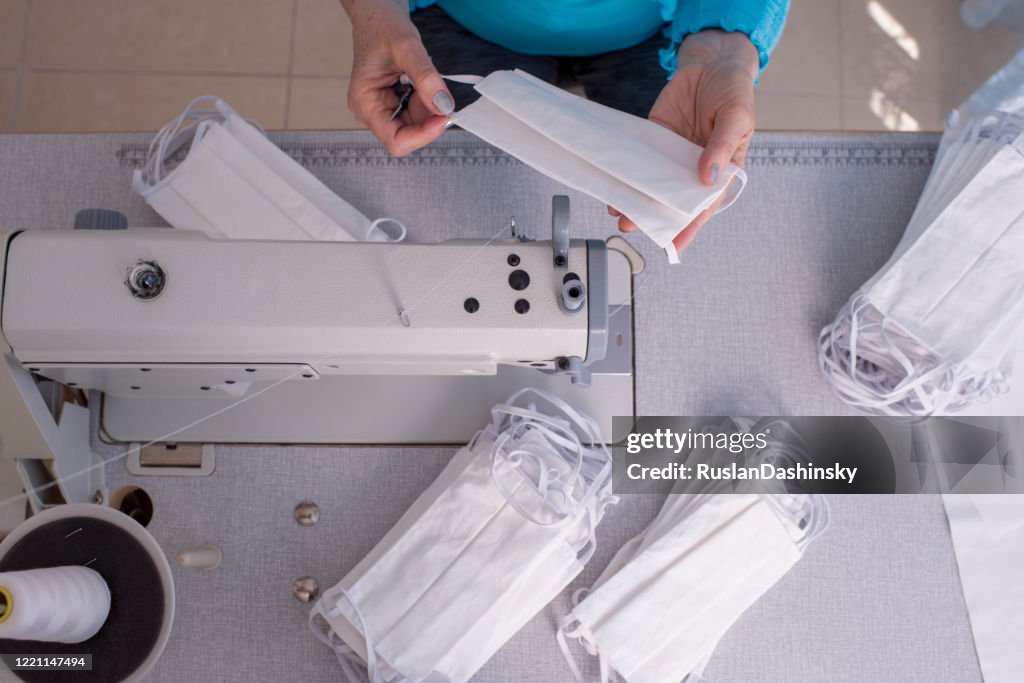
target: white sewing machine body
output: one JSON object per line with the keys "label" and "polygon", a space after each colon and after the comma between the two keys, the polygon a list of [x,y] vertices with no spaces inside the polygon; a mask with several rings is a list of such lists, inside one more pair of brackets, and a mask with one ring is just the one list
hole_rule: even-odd
{"label": "white sewing machine body", "polygon": [[[562,259],[557,258],[559,241],[460,240],[434,244],[213,240],[197,232],[160,229],[33,231],[5,235],[5,258],[0,263],[0,354],[8,355],[2,371],[21,375],[0,380],[0,404],[25,403],[29,374],[72,387],[102,391],[100,427],[104,438],[120,442],[400,444],[465,443],[487,419],[489,409],[519,388],[531,386],[554,392],[594,417],[610,438],[612,416],[633,414],[632,275],[628,258],[599,241],[562,240]],[[8,432],[23,424],[24,410],[12,410],[0,424]],[[7,438],[6,457],[20,457],[10,447],[18,438]]]}

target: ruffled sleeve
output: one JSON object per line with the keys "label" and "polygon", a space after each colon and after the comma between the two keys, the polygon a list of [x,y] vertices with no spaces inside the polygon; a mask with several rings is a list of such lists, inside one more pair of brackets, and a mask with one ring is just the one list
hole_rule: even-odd
{"label": "ruffled sleeve", "polygon": [[706,29],[719,29],[729,32],[741,32],[748,36],[758,51],[762,71],[767,64],[771,53],[781,36],[789,6],[789,0],[657,0],[662,6],[662,16],[668,24],[665,31],[671,42],[670,46],[660,52],[661,66],[672,75],[678,67],[678,47],[687,35]]}

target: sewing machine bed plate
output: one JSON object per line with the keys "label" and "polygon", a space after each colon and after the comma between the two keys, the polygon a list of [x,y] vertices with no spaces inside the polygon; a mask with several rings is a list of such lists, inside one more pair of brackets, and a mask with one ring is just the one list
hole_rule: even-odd
{"label": "sewing machine bed plate", "polygon": [[[278,386],[235,408],[236,399],[132,399],[104,397],[102,403],[103,437],[121,442],[148,441],[173,432],[172,441],[212,443],[453,444],[467,441],[489,420],[489,409],[523,387],[547,389],[598,420],[604,434],[610,435],[613,416],[633,415],[633,377],[631,373],[594,376],[591,387],[573,386],[567,377],[542,374],[531,368],[501,366],[497,375],[484,377],[442,376],[333,376],[303,385],[292,383]],[[228,410],[207,421],[206,416],[224,409]],[[179,432],[182,426],[193,425]]]}
{"label": "sewing machine bed plate", "polygon": [[[629,238],[647,258],[648,270],[635,281],[636,414],[737,415],[848,414],[817,375],[814,344],[817,333],[849,295],[891,254],[927,175],[938,139],[930,134],[824,135],[760,134],[747,155],[750,185],[738,203],[705,228],[678,268],[666,265],[663,254],[641,236]],[[216,447],[216,470],[207,477],[136,477],[125,470],[122,447],[93,442],[106,459],[109,486],[140,485],[154,498],[155,514],[149,528],[168,555],[205,542],[219,546],[225,558],[211,573],[173,567],[179,609],[170,642],[150,679],[156,681],[333,681],[341,677],[334,655],[306,632],[307,608],[291,596],[291,583],[300,576],[314,576],[323,590],[336,582],[368,552],[452,456],[451,447]],[[833,526],[786,577],[744,615],[716,650],[705,675],[712,681],[856,682],[921,680],[958,683],[981,681],[941,501],[935,496],[832,496]],[[286,150],[370,216],[390,215],[408,222],[413,240],[491,236],[509,215],[536,237],[549,225],[550,197],[566,189],[465,134],[452,132],[420,153],[393,160],[364,133],[277,133]],[[68,227],[77,208],[99,206],[125,211],[132,226],[162,223],[129,188],[130,173],[142,160],[149,135],[0,136],[0,220],[8,230]],[[480,682],[563,682],[571,679],[553,636],[556,621],[567,612],[571,591],[594,581],[618,546],[645,527],[663,501],[659,496],[630,495],[608,514],[597,533],[598,552],[578,580],[511,640],[474,678]],[[576,236],[605,237],[615,228],[601,204],[571,191]],[[291,516],[294,505],[307,498],[321,505],[321,521],[311,529],[298,526]]]}

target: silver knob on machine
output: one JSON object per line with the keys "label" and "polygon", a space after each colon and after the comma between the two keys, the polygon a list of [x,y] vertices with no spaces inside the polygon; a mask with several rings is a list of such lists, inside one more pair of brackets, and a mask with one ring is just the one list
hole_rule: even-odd
{"label": "silver knob on machine", "polygon": [[578,279],[569,279],[563,283],[561,294],[562,300],[562,306],[565,311],[569,313],[577,313],[584,309],[586,301],[586,288],[582,281]]}
{"label": "silver knob on machine", "polygon": [[160,295],[166,286],[167,278],[166,273],[156,261],[145,261],[141,259],[127,269],[127,274],[124,283],[135,298],[142,300],[151,300]]}

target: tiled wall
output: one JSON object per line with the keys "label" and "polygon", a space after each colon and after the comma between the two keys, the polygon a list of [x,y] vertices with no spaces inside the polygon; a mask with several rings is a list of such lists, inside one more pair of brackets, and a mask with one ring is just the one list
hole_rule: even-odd
{"label": "tiled wall", "polygon": [[[337,0],[0,0],[0,131],[36,132],[47,131],[153,130],[171,118],[197,94],[216,93],[268,128],[357,128],[344,103],[351,63],[351,28]],[[946,113],[1016,51],[1022,36],[998,25],[974,32],[959,22],[959,0],[794,0],[785,35],[756,93],[760,129],[876,130],[893,129],[939,130]]]}

